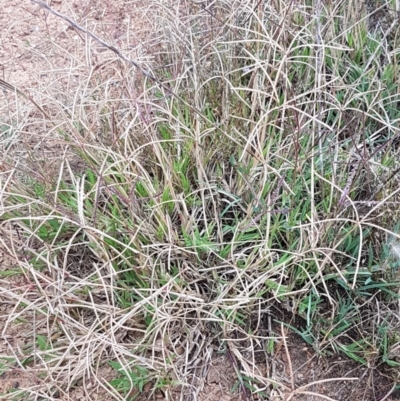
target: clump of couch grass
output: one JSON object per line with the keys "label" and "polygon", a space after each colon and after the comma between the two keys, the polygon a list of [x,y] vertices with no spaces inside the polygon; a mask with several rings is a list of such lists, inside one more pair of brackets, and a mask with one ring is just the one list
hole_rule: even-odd
{"label": "clump of couch grass", "polygon": [[[147,383],[167,393],[178,386],[185,396],[202,391],[203,367],[210,363],[213,348],[229,354],[236,370],[241,393],[294,395],[295,389],[260,374],[256,354],[257,347],[272,352],[282,333],[262,330],[278,309],[303,317],[303,326],[283,322],[323,355],[343,353],[362,364],[398,366],[394,351],[398,346],[399,230],[399,177],[398,173],[399,97],[397,36],[369,29],[368,16],[358,3],[345,1],[335,6],[306,2],[218,1],[209,7],[191,4],[179,11],[153,1],[151,11],[156,14],[158,46],[153,60],[131,64],[123,50],[109,53],[109,60],[95,70],[79,65],[79,85],[72,91],[61,94],[56,84],[45,87],[35,103],[16,92],[12,94],[16,107],[9,118],[3,117],[4,152],[1,187],[3,245],[17,261],[14,273],[24,277],[28,285],[7,290],[16,307],[7,324],[15,324],[24,314],[35,319],[28,347],[11,360],[23,368],[40,370],[52,386],[24,391],[52,397],[81,380],[94,380],[117,399],[138,394]],[[109,363],[120,375],[110,382],[102,380],[97,370]],[[76,74],[76,67],[63,73]]]}

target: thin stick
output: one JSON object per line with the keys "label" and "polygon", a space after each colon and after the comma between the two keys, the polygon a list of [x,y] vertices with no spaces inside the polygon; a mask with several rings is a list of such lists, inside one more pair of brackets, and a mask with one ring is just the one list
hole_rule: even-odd
{"label": "thin stick", "polygon": [[286,335],[284,331],[284,327],[282,323],[281,326],[281,330],[283,342],[286,354],[288,360],[289,370],[291,385],[292,392],[294,392],[295,388],[293,370],[291,361],[291,357],[288,348],[286,340]]}

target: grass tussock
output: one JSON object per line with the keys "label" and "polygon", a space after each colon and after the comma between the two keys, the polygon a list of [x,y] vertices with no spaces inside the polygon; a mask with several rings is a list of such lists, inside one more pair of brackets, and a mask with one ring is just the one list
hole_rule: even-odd
{"label": "grass tussock", "polygon": [[[368,367],[384,365],[398,369],[399,328],[398,303],[400,273],[399,86],[399,32],[396,23],[383,28],[360,2],[262,1],[214,1],[211,6],[183,1],[178,10],[155,0],[147,11],[157,17],[155,58],[138,62],[122,47],[109,51],[102,63],[91,65],[92,46],[100,44],[87,35],[86,54],[80,59],[65,50],[68,68],[55,74],[31,99],[6,84],[1,113],[1,214],[2,246],[16,261],[14,268],[2,272],[4,282],[16,274],[24,283],[1,290],[16,305],[3,331],[27,316],[34,320],[28,345],[0,364],[4,369],[13,365],[42,372],[42,380],[53,382],[47,389],[32,389],[15,397],[38,395],[48,400],[81,380],[94,380],[118,400],[138,393],[148,384],[167,393],[179,387],[185,397],[201,392],[203,372],[215,351],[229,354],[237,372],[240,391],[248,398],[270,399],[271,390],[292,398],[294,390],[258,372],[256,349],[270,355],[283,334],[264,328],[279,310],[302,317],[303,325],[285,324],[322,355],[342,353]],[[111,381],[102,380],[97,371],[107,363],[119,374]],[[77,75],[80,81],[69,87],[69,78]]]}

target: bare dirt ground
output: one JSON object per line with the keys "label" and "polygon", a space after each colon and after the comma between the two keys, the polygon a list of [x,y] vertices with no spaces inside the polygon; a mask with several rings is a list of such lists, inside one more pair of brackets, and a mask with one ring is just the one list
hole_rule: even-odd
{"label": "bare dirt ground", "polygon": [[[70,53],[75,52],[79,55],[85,52],[85,35],[75,30],[66,22],[45,11],[38,5],[28,0],[1,0],[0,20],[2,24],[0,40],[0,54],[2,74],[2,78],[22,89],[38,89],[48,77],[47,71],[57,68],[61,72],[70,67],[63,56],[64,51],[57,51],[57,47],[52,45],[53,41],[63,50],[70,49]],[[135,59],[140,61],[154,45],[152,41],[153,21],[148,20],[146,9],[146,2],[142,1],[125,2],[120,0],[114,1],[69,1],[53,0],[48,3],[54,9],[68,16],[78,23],[84,21],[91,30],[110,43],[129,47],[121,50],[135,52]],[[95,44],[99,56],[107,50]],[[87,60],[89,65],[97,60],[95,55],[95,60]]]}
{"label": "bare dirt ground", "polygon": [[[63,71],[67,68],[76,68],[79,75],[80,59],[75,66],[67,65],[71,60],[66,60],[61,49],[69,49],[84,59],[86,38],[84,34],[73,29],[65,22],[43,10],[38,5],[26,0],[0,0],[0,43],[1,79],[33,95],[55,77],[48,74],[49,70],[59,70],[66,91],[78,86],[78,76],[75,82],[66,80]],[[337,400],[400,400],[393,392],[388,399],[393,383],[385,376],[385,372],[357,365],[353,362],[337,355],[329,358],[319,358],[314,351],[293,334],[287,335],[286,348],[283,342],[279,343],[276,354],[267,357],[263,348],[258,351],[259,359],[255,362],[260,375],[266,375],[284,384],[288,390],[284,396],[293,400],[323,400],[315,394]],[[47,3],[54,9],[63,13],[79,23],[84,22],[89,29],[130,55],[134,59],[144,63],[152,60],[152,50],[157,44],[153,35],[155,23],[146,11],[151,5],[145,1],[99,0],[52,0]],[[7,291],[11,286],[20,288],[21,292],[29,290],[29,284],[19,275],[10,275],[15,262],[3,253],[0,258],[1,271],[0,292],[0,354],[2,358],[11,357],[15,354],[21,356],[24,348],[27,344],[34,323],[31,316],[21,315],[20,324],[8,322],[9,316],[15,312],[15,306]],[[236,388],[237,378],[233,364],[226,355],[214,352],[211,362],[205,369],[204,386],[198,397],[198,401],[234,401],[247,398],[246,391]],[[17,389],[45,387],[52,384],[41,380],[39,372],[14,365],[11,369],[0,371],[0,399],[7,399],[10,390]],[[113,399],[103,388],[89,381],[78,383],[67,395],[60,387],[59,399],[76,401],[81,400],[109,400]],[[94,60],[86,60],[87,65],[98,63],[107,59],[108,50],[94,43]],[[152,392],[146,386],[139,400],[143,401],[148,399],[161,400],[166,399],[161,391]],[[106,380],[110,380],[114,375],[110,368],[100,368],[99,374]],[[282,394],[271,391],[270,400],[282,400]],[[335,381],[336,377],[356,378],[355,382]],[[280,336],[280,325],[273,329]]]}

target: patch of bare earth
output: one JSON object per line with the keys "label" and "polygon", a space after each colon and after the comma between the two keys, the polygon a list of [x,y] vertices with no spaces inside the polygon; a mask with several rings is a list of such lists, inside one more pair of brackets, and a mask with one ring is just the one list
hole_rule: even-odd
{"label": "patch of bare earth", "polygon": [[[54,78],[59,79],[60,96],[79,87],[79,73],[82,68],[97,68],[110,62],[110,73],[113,61],[108,60],[109,51],[36,4],[23,0],[0,0],[0,42],[1,78],[11,84],[32,94],[41,92]],[[248,363],[259,374],[285,386],[285,391],[277,388],[260,389],[260,399],[283,400],[320,400],[329,398],[339,400],[395,400],[400,398],[391,390],[394,384],[384,373],[373,368],[363,367],[338,355],[327,358],[319,358],[314,351],[296,336],[285,331],[285,341],[281,339],[273,355],[265,353],[265,344],[254,350],[255,360]],[[4,252],[0,258],[0,326],[1,330],[0,349],[0,399],[8,400],[13,391],[28,389],[33,396],[36,390],[48,388],[54,385],[50,377],[43,381],[43,372],[35,369],[35,356],[31,348],[35,342],[32,333],[38,335],[36,317],[31,313],[24,313],[22,308],[10,294],[10,290],[30,298],[30,282],[18,270],[18,265]],[[153,35],[154,22],[147,11],[150,4],[145,1],[99,0],[72,0],[64,1],[52,0],[47,3],[52,7],[98,35],[140,63],[150,62],[152,58],[151,50],[157,45]],[[240,380],[246,368],[237,361],[233,353],[226,351],[218,353],[218,344],[214,344],[210,359],[199,363],[198,378],[198,401],[232,401],[249,399],[246,387]],[[83,377],[67,390],[60,387],[53,397],[62,400],[110,400],[114,398],[99,381],[94,381],[92,377]],[[138,397],[140,401],[166,399],[161,390],[152,391],[151,386],[144,386],[144,392]],[[109,366],[99,366],[95,368],[96,376],[106,382],[116,376]],[[24,366],[19,362],[27,355],[31,358]],[[277,336],[282,336],[278,325],[274,329]],[[66,53],[75,54],[76,58],[66,57]],[[336,378],[347,378],[356,380],[346,381]],[[9,240],[3,237],[3,246]],[[75,76],[69,73],[71,69],[75,71]],[[182,392],[177,392],[177,400]],[[90,54],[87,50],[90,42]]]}
{"label": "patch of bare earth", "polygon": [[[95,68],[97,63],[107,61],[107,49],[96,43],[86,43],[88,39],[85,34],[75,29],[67,22],[53,15],[38,5],[26,0],[1,0],[0,20],[2,27],[0,34],[0,54],[2,73],[2,78],[21,89],[37,90],[44,87],[48,79],[54,79],[54,70],[58,71],[61,78],[70,68],[76,68],[77,77],[70,77],[69,82],[65,82],[65,89],[69,89],[79,82],[79,67],[91,67]],[[147,6],[145,1],[99,1],[95,0],[69,1],[53,0],[48,3],[54,10],[64,14],[72,20],[88,29],[108,42],[116,46],[139,62],[146,58],[149,49],[154,45],[152,35],[154,22],[147,17],[152,14],[146,13]],[[76,57],[75,64],[65,55],[72,54]],[[93,46],[89,55],[87,46]],[[85,60],[81,55],[91,57]]]}
{"label": "patch of bare earth", "polygon": [[321,401],[327,397],[338,401],[353,400],[375,401],[384,399],[393,401],[398,400],[398,395],[393,390],[395,384],[389,376],[385,374],[385,369],[369,368],[342,356],[338,355],[327,357],[318,357],[315,351],[301,340],[297,335],[288,333],[286,349],[283,345],[278,352],[274,361],[276,365],[276,375],[292,390],[288,398],[293,400],[306,401],[310,400]]}

